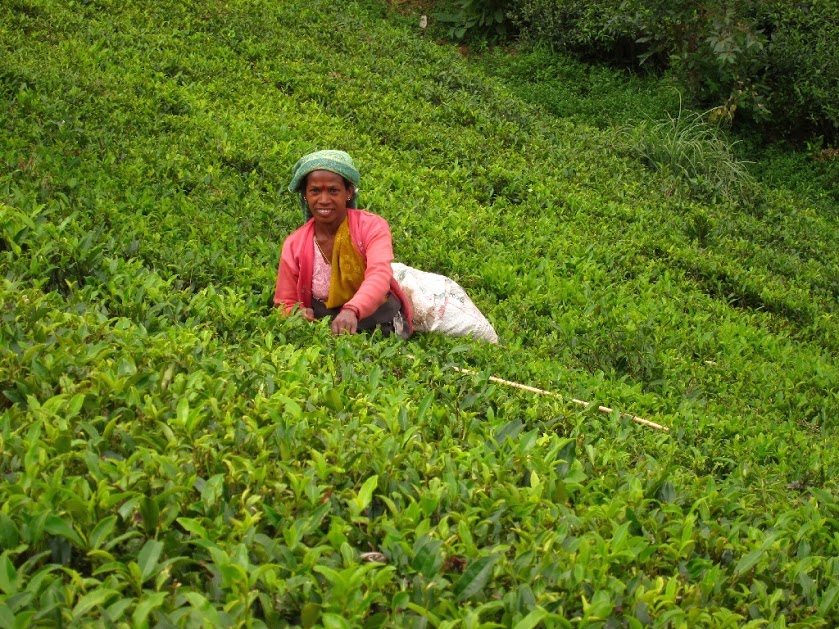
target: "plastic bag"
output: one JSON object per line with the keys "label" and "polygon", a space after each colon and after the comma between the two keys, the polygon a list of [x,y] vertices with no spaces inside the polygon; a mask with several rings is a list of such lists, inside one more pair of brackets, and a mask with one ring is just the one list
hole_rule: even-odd
{"label": "plastic bag", "polygon": [[468,336],[493,343],[498,343],[498,338],[494,328],[474,304],[460,285],[446,276],[421,271],[400,263],[391,263],[394,277],[410,301],[413,309],[413,329],[418,332],[436,332],[457,337]]}

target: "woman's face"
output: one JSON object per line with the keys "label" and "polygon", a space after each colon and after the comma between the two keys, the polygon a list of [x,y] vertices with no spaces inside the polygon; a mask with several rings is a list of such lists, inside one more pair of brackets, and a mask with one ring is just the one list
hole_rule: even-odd
{"label": "woman's face", "polygon": [[305,196],[307,203],[316,223],[324,226],[337,228],[343,221],[347,214],[347,205],[353,194],[352,186],[348,187],[341,176],[333,172],[322,170],[316,170],[309,174],[306,181]]}

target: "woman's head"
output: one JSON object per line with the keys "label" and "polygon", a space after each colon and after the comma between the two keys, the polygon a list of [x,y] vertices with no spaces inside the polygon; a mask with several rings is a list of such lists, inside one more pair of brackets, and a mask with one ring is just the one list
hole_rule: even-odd
{"label": "woman's head", "polygon": [[356,207],[357,192],[360,179],[360,175],[353,162],[352,158],[345,151],[331,150],[322,150],[307,155],[298,160],[292,170],[292,179],[288,187],[289,191],[299,193],[301,205],[305,220],[312,216],[311,205],[306,195],[306,190],[310,185],[310,176],[317,171],[323,171],[337,175],[340,179],[349,198],[346,207],[352,208]]}
{"label": "woman's head", "polygon": [[355,194],[354,187],[343,177],[328,170],[315,170],[308,174],[304,179],[300,187],[302,196],[305,201],[307,209],[317,224],[330,229],[337,229],[346,217],[349,205],[353,200]]}

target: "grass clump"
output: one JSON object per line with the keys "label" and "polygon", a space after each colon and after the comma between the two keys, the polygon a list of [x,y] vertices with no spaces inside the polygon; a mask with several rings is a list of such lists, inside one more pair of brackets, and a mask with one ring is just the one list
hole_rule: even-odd
{"label": "grass clump", "polygon": [[720,131],[719,127],[709,120],[709,114],[680,110],[676,116],[668,115],[665,120],[654,121],[646,120],[632,126],[623,127],[621,131],[631,153],[638,158],[651,170],[662,172],[668,185],[668,192],[673,193],[677,188],[685,187],[693,197],[708,200],[723,200],[729,202],[752,202],[757,194],[757,183],[749,172],[745,162],[737,158],[730,142]]}

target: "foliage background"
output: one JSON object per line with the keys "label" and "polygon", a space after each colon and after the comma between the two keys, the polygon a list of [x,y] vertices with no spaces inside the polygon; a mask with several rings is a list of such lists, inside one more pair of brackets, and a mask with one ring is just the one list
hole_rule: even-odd
{"label": "foliage background", "polygon": [[436,14],[454,27],[448,28],[448,35],[478,41],[509,41],[517,39],[546,44],[556,51],[571,53],[588,62],[607,63],[623,68],[665,71],[683,90],[690,106],[703,109],[714,108],[719,119],[743,127],[751,126],[770,139],[790,138],[800,142],[819,137],[831,144],[836,141],[839,124],[839,90],[835,78],[839,73],[839,53],[834,43],[839,39],[839,5],[829,0],[806,0],[784,1],[674,0],[641,1],[637,0],[457,0],[438,3],[451,9]]}

